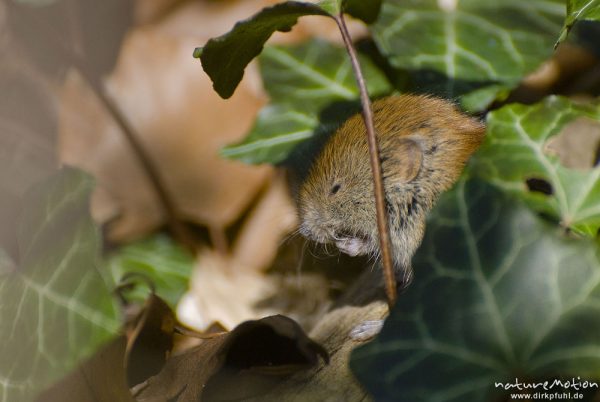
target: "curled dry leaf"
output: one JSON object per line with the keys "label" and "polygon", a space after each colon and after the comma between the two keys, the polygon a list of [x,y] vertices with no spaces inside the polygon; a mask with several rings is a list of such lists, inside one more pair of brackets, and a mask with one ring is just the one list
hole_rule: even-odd
{"label": "curled dry leaf", "polygon": [[263,310],[259,312],[253,307],[266,295],[270,295],[276,292],[275,284],[269,277],[259,272],[249,270],[236,260],[211,251],[205,250],[198,255],[198,264],[192,276],[190,286],[191,290],[180,301],[177,311],[177,315],[182,322],[190,327],[202,329],[217,321],[221,323],[227,328],[231,328],[243,321],[257,318],[262,314],[274,314],[274,311]]}
{"label": "curled dry leaf", "polygon": [[[140,141],[157,168],[181,215],[188,220],[211,227],[223,228],[237,218],[256,194],[270,173],[270,167],[253,167],[221,159],[217,152],[225,145],[240,139],[249,128],[256,112],[264,102],[262,94],[256,91],[258,76],[250,70],[235,96],[225,103],[212,91],[209,79],[202,73],[200,65],[191,56],[191,50],[198,41],[190,35],[174,35],[153,26],[131,32],[125,42],[115,70],[106,82],[109,92],[137,131]],[[115,240],[124,240],[141,235],[161,225],[164,220],[163,211],[148,180],[135,155],[114,123],[89,90],[76,77],[71,76],[63,90],[60,132],[60,153],[62,161],[84,168],[97,178],[100,191],[95,200],[95,215],[104,222],[113,219],[109,234]],[[202,26],[205,16],[199,15],[195,21],[196,26]]]}
{"label": "curled dry leaf", "polygon": [[164,365],[173,347],[173,339],[176,322],[175,315],[166,302],[154,294],[151,294],[146,301],[145,306],[132,325],[128,333],[125,361],[128,385],[132,387],[144,381],[148,378],[158,373]]}
{"label": "curled dry leaf", "polygon": [[296,213],[288,192],[283,175],[276,175],[243,222],[231,250],[231,255],[224,255],[206,250],[199,255],[191,282],[190,290],[179,307],[179,316],[181,320],[192,327],[203,328],[216,321],[223,323],[227,328],[231,328],[243,321],[274,313],[273,309],[257,308],[257,303],[268,295],[276,294],[276,285],[271,278],[261,272],[270,265],[276,254],[281,238],[296,226]]}
{"label": "curled dry leaf", "polygon": [[290,377],[260,397],[243,399],[247,402],[273,402],[284,401],[289,402],[326,401],[363,402],[373,400],[358,381],[349,368],[350,352],[360,344],[349,336],[351,331],[358,325],[366,321],[381,320],[387,315],[388,309],[383,289],[381,271],[379,269],[372,271],[365,271],[361,276],[330,310],[319,319],[315,327],[309,332],[309,336],[324,347],[330,354],[330,362],[326,367],[321,367],[317,370],[301,371]]}
{"label": "curled dry leaf", "polygon": [[320,345],[309,339],[298,325],[292,320],[284,316],[279,315],[267,317],[256,321],[244,322],[229,333],[206,341],[184,354],[172,358],[158,375],[149,379],[147,385],[136,397],[139,402],[159,402],[173,401],[182,402],[240,400],[265,393],[292,374],[309,369],[319,364],[319,357],[328,363],[328,354]]}

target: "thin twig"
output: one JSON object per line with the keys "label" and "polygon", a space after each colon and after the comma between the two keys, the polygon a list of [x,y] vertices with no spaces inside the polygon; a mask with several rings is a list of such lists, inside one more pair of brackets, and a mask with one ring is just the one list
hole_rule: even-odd
{"label": "thin twig", "polygon": [[383,267],[385,279],[386,293],[390,308],[394,305],[397,297],[396,281],[392,259],[390,235],[388,224],[387,212],[385,206],[385,196],[379,152],[375,130],[371,105],[364,78],[356,52],[342,13],[334,17],[342,35],[343,40],[350,58],[355,76],[360,92],[363,119],[365,123],[370,156],[370,159],[374,182],[374,190],[376,206],[376,213]]}

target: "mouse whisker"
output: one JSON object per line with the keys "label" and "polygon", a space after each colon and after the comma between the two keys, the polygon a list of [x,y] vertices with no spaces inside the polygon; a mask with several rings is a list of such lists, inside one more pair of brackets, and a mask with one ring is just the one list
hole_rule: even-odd
{"label": "mouse whisker", "polygon": [[301,282],[302,268],[304,263],[305,253],[308,246],[309,241],[305,238],[301,249],[300,257],[296,266],[296,279],[298,288],[302,287],[301,286]]}
{"label": "mouse whisker", "polygon": [[285,244],[292,241],[293,240],[297,237],[301,235],[299,227],[283,237],[279,242],[278,247],[280,247]]}

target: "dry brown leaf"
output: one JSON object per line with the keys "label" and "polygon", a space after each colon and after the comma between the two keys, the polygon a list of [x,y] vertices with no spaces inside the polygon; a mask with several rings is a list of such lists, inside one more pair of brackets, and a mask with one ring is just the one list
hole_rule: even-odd
{"label": "dry brown leaf", "polygon": [[216,338],[207,340],[197,347],[183,354],[170,359],[162,372],[149,380],[146,385],[137,396],[138,402],[165,402],[169,401],[186,402],[228,400],[241,400],[264,393],[291,374],[308,369],[317,365],[320,357],[327,362],[328,356],[325,350],[307,337],[299,326],[291,319],[279,315],[264,318],[256,321],[247,321],[237,327],[231,332]]}
{"label": "dry brown leaf", "polygon": [[280,2],[279,0],[227,0],[221,1],[200,0],[186,2],[176,9],[163,21],[154,28],[166,34],[174,36],[193,38],[197,41],[192,49],[197,46],[201,46],[211,38],[225,33],[230,30],[237,21],[248,18],[264,7]]}
{"label": "dry brown leaf", "polygon": [[232,328],[244,321],[275,313],[273,310],[263,309],[259,311],[254,307],[261,299],[277,291],[272,280],[263,274],[245,268],[231,258],[211,251],[206,250],[199,253],[197,266],[190,281],[190,291],[182,297],[177,309],[177,315],[180,321],[193,328],[204,329],[213,322],[217,321],[221,323],[227,328]]}
{"label": "dry brown leaf", "polygon": [[271,182],[265,192],[245,219],[232,247],[231,253],[233,260],[238,262],[243,267],[252,271],[262,271],[270,265],[275,257],[282,238],[295,229],[298,223],[296,208],[289,194],[287,181],[281,171]]}
{"label": "dry brown leaf", "polygon": [[[313,365],[320,349],[297,329],[290,330],[289,322],[284,324],[285,331],[277,330],[282,340],[273,339],[270,332],[255,326],[253,335],[238,335],[234,346],[226,344],[225,336],[205,341],[198,347],[170,359],[162,372],[149,380],[138,396],[138,402],[186,402],[206,400],[282,401],[334,401],[355,402],[372,400],[349,370],[350,351],[359,344],[349,336],[351,330],[363,321],[383,319],[388,311],[382,286],[382,276],[379,270],[365,272],[331,310],[322,316],[309,335],[329,352],[330,364],[309,369],[309,365],[298,361],[279,360],[277,356],[288,355],[296,356],[299,351],[305,350],[299,356],[312,355]],[[223,353],[236,355],[237,357],[224,357]]]}
{"label": "dry brown leaf", "polygon": [[125,356],[125,363],[128,383],[130,387],[140,383],[159,372],[163,367],[173,348],[176,320],[173,312],[164,300],[152,293],[146,301],[143,309],[134,322],[128,332],[127,346]]}
{"label": "dry brown leaf", "polygon": [[[257,112],[266,102],[255,63],[250,65],[241,84],[232,98],[226,101],[219,98],[197,60],[191,57],[192,50],[212,37],[225,33],[238,21],[277,1],[273,0],[219,1],[184,2],[159,23],[136,28],[126,38],[114,72],[107,80],[108,90],[138,133],[142,144],[156,166],[182,217],[220,232],[239,217],[271,173],[272,168],[265,166],[256,167],[222,159],[217,153],[223,146],[240,140],[249,129]],[[101,223],[111,221],[109,236],[116,241],[132,240],[164,224],[165,215],[153,189],[137,158],[119,130],[88,88],[78,78],[70,75],[63,92],[60,132],[60,153],[62,161],[85,169],[98,179],[98,188],[93,198],[93,214]],[[275,35],[274,42],[302,40],[314,34],[339,39],[335,23],[325,18],[302,18],[296,29],[289,35]],[[147,7],[163,10],[179,5],[177,1],[157,1]],[[351,29],[364,31],[364,27],[356,21]]]}
{"label": "dry brown leaf", "polygon": [[134,15],[134,22],[139,25],[153,23],[163,17],[169,12],[187,0],[135,0]]}
{"label": "dry brown leaf", "polygon": [[[222,159],[218,154],[220,148],[241,138],[251,125],[255,114],[264,102],[251,82],[257,80],[256,74],[249,73],[234,96],[228,101],[221,100],[213,91],[208,77],[202,73],[200,64],[191,57],[191,51],[197,43],[196,39],[167,35],[158,29],[148,28],[133,31],[126,40],[115,71],[109,79],[107,85],[110,93],[140,135],[140,140],[157,167],[182,216],[199,224],[221,228],[227,226],[241,214],[270,174],[271,167],[254,167]],[[116,126],[91,93],[77,78],[71,76],[64,89],[61,119],[61,157],[64,162],[82,167],[97,177],[99,186],[104,193],[103,200],[95,199],[96,215],[105,222],[110,216],[117,217],[110,229],[112,239],[123,240],[139,236],[161,225],[164,221],[164,213],[147,178],[138,161]]]}
{"label": "dry brown leaf", "polygon": [[559,134],[550,138],[545,146],[545,150],[550,153],[557,155],[563,165],[569,168],[579,169],[583,170],[590,169],[598,163],[597,159],[600,154],[600,123],[586,118],[579,118],[567,124]]}
{"label": "dry brown leaf", "polygon": [[300,372],[289,378],[261,397],[245,399],[246,402],[277,402],[281,401],[292,402],[317,401],[348,402],[366,402],[372,400],[350,370],[349,364],[350,354],[353,349],[360,344],[348,336],[353,328],[365,321],[383,319],[388,313],[388,307],[385,301],[381,270],[377,269],[373,271],[365,271],[330,311],[323,315],[315,327],[309,332],[309,336],[324,347],[330,353],[330,361],[328,365],[315,370]]}
{"label": "dry brown leaf", "polygon": [[533,72],[523,78],[522,84],[531,89],[544,92],[549,92],[556,91],[555,86],[571,82],[573,78],[591,68],[598,63],[598,59],[590,52],[585,48],[566,42],[560,45],[554,55],[549,59],[543,63]]}

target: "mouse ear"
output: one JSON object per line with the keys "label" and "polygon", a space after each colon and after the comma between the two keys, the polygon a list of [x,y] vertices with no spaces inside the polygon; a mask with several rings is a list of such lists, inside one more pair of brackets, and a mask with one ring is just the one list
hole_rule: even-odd
{"label": "mouse ear", "polygon": [[384,151],[382,157],[382,166],[384,173],[384,177],[392,182],[399,183],[407,183],[415,179],[421,169],[423,157],[423,152],[418,142],[410,138],[393,138],[394,144],[389,144],[383,149],[389,152]]}

